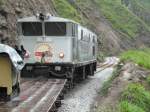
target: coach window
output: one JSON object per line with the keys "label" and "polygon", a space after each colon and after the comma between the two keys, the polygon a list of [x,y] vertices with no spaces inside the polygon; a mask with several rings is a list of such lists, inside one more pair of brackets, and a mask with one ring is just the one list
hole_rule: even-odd
{"label": "coach window", "polygon": [[72,24],[72,36],[75,37],[75,24]]}
{"label": "coach window", "polygon": [[94,45],[92,49],[93,51],[93,56],[95,56],[95,47]]}
{"label": "coach window", "polygon": [[45,35],[48,36],[66,36],[66,23],[62,22],[46,22],[45,25]]}
{"label": "coach window", "polygon": [[95,43],[95,36],[93,36],[93,43]]}
{"label": "coach window", "polygon": [[83,40],[83,30],[81,30],[81,40]]}
{"label": "coach window", "polygon": [[42,23],[40,22],[23,22],[22,25],[22,34],[25,36],[41,36],[42,34]]}
{"label": "coach window", "polygon": [[89,34],[88,40],[90,43],[91,38],[91,34]]}

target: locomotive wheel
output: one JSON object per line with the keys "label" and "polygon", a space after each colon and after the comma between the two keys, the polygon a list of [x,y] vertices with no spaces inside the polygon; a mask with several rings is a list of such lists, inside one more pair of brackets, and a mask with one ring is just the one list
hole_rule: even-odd
{"label": "locomotive wheel", "polygon": [[83,68],[83,72],[82,77],[84,81],[86,78],[86,70],[84,66]]}
{"label": "locomotive wheel", "polygon": [[73,89],[74,88],[74,84],[73,79],[68,79],[68,89]]}
{"label": "locomotive wheel", "polygon": [[[85,67],[82,67],[80,71],[79,77],[80,81],[82,81],[86,79],[86,71]],[[81,74],[81,78],[80,76]]]}

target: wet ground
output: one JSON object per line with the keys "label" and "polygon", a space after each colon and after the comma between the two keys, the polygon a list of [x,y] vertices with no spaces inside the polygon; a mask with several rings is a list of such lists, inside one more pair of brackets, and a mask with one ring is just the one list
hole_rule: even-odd
{"label": "wet ground", "polygon": [[90,108],[94,101],[94,99],[97,95],[100,90],[100,88],[101,88],[104,81],[108,79],[111,75],[113,71],[113,68],[108,68],[104,70],[95,74],[96,75],[88,78],[88,79],[77,85],[76,86],[76,87],[67,94],[63,102],[62,107],[60,107],[58,112],[90,112]]}

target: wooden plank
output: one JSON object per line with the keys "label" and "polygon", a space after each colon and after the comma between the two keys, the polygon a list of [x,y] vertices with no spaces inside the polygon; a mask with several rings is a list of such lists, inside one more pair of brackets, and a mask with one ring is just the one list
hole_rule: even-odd
{"label": "wooden plank", "polygon": [[48,112],[54,103],[64,87],[66,80],[64,79],[47,79],[41,78],[40,80],[38,79],[33,81],[29,79],[28,79],[22,83],[21,84],[21,90],[22,90],[19,96],[13,99],[12,100],[12,101],[6,103],[4,102],[0,102],[0,112]]}

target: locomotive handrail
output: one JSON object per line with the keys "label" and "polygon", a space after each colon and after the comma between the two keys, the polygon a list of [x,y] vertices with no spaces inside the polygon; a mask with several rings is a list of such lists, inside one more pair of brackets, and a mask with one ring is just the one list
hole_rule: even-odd
{"label": "locomotive handrail", "polygon": [[16,50],[9,46],[8,45],[0,44],[0,54],[3,53],[5,53],[9,55],[10,59],[11,60],[13,64],[16,69],[20,70],[24,67],[24,63],[22,58],[20,56],[16,51]]}

